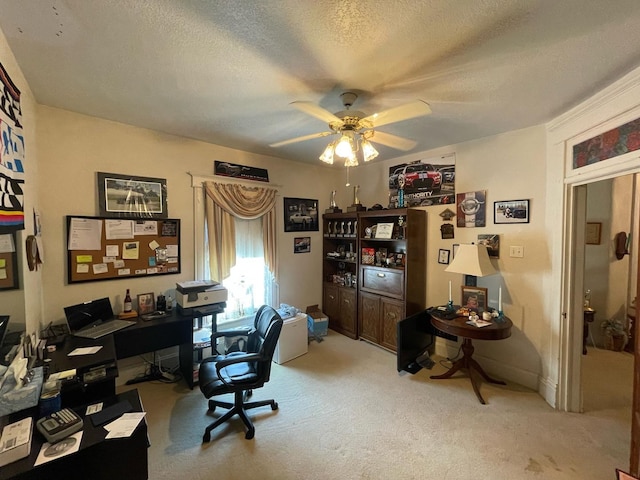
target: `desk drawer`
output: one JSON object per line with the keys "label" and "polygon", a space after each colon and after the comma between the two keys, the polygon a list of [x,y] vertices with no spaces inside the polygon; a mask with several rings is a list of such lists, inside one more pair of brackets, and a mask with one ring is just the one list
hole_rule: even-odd
{"label": "desk drawer", "polygon": [[362,267],[362,281],[361,288],[365,291],[395,298],[402,299],[404,290],[404,271],[397,269],[369,267]]}

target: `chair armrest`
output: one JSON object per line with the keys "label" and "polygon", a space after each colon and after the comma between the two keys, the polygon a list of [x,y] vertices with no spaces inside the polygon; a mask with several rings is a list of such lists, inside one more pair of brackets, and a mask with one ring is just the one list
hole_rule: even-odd
{"label": "chair armrest", "polygon": [[226,367],[233,364],[240,363],[263,360],[263,356],[258,353],[243,353],[245,354],[234,355],[233,358],[224,359],[216,362],[216,374],[218,377],[225,385],[230,386],[230,384],[225,380],[221,374],[221,370]]}
{"label": "chair armrest", "polygon": [[229,330],[225,330],[214,332],[211,336],[212,340],[222,337],[248,336],[249,334],[253,332],[254,328],[252,327],[243,327],[235,329]]}

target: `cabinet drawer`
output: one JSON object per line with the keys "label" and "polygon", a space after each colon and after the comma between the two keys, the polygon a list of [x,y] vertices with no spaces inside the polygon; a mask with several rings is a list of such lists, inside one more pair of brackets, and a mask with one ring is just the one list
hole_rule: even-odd
{"label": "cabinet drawer", "polygon": [[403,298],[404,284],[404,271],[400,270],[368,267],[362,267],[362,282],[361,286],[363,290],[400,299]]}

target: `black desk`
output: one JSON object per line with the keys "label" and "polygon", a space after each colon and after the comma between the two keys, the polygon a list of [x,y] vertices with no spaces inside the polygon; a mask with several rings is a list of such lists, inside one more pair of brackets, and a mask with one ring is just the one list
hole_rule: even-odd
{"label": "black desk", "polygon": [[[72,407],[115,395],[115,379],[118,375],[115,346],[113,337],[109,335],[96,340],[70,336],[65,338],[63,343],[57,347],[55,352],[47,353],[50,359],[49,374],[74,369],[76,370],[76,378],[62,382],[62,407]],[[77,348],[101,346],[100,350],[94,354],[75,356],[68,356],[68,354]],[[105,370],[105,377],[91,379],[86,375],[103,369]]]}
{"label": "black desk", "polygon": [[[35,421],[37,417],[37,408],[0,418],[2,426],[19,420],[30,414],[34,416],[34,429],[30,456],[0,468],[0,479],[23,480],[33,479],[38,480],[49,479],[82,480],[90,479],[105,480],[121,479],[144,480],[148,479],[148,465],[147,450],[149,446],[146,419],[142,420],[131,437],[105,440],[107,432],[102,426],[95,427],[89,418],[85,418],[86,407],[73,408],[84,420],[83,434],[79,451],[38,466],[33,466],[45,440],[35,428]],[[121,394],[102,399],[105,408],[123,400],[128,400],[135,412],[143,411],[138,391],[134,389]]]}
{"label": "black desk", "polygon": [[136,325],[121,330],[114,333],[116,359],[122,359],[175,346],[192,342],[193,326],[193,319],[198,317],[181,315],[174,310],[170,316],[146,321],[138,317]]}

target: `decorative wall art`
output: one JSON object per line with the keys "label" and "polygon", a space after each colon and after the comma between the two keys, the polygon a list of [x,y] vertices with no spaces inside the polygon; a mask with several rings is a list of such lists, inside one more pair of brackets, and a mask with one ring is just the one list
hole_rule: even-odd
{"label": "decorative wall art", "polygon": [[214,174],[217,175],[237,178],[245,180],[249,180],[265,182],[269,182],[268,171],[265,169],[255,167],[251,167],[232,163],[215,160],[214,163]]}
{"label": "decorative wall art", "polygon": [[450,250],[446,249],[439,249],[438,263],[443,264],[449,264],[450,254]]}
{"label": "decorative wall art", "polygon": [[640,149],[640,119],[636,119],[573,146],[573,169],[580,168],[619,156]]}
{"label": "decorative wall art", "polygon": [[283,198],[284,212],[284,218],[285,232],[300,231],[319,231],[318,220],[318,201],[312,199],[290,198]]}
{"label": "decorative wall art", "polygon": [[474,192],[462,193],[456,195],[457,213],[457,226],[461,228],[466,227],[484,227],[486,224],[486,191],[478,191]]}
{"label": "decorative wall art", "polygon": [[585,232],[585,243],[592,245],[599,245],[601,242],[601,234],[602,222],[587,222]]}
{"label": "decorative wall art", "polygon": [[498,234],[478,234],[478,244],[482,244],[486,246],[488,253],[489,257],[494,258],[499,258],[500,244],[500,238]]}
{"label": "decorative wall art", "polygon": [[529,223],[530,215],[530,202],[527,198],[526,200],[511,200],[494,202],[494,223],[497,224],[522,223]]}
{"label": "decorative wall art", "polygon": [[12,233],[24,229],[24,190],[25,175],[24,166],[25,156],[20,99],[21,92],[12,81],[2,64],[0,64],[0,79],[3,87],[0,91],[0,234]]}
{"label": "decorative wall art", "polygon": [[390,167],[389,172],[389,208],[437,205],[454,203],[455,196],[455,154],[440,156],[408,163],[400,164]]}
{"label": "decorative wall art", "polygon": [[308,253],[311,251],[310,246],[310,237],[295,237],[294,240],[294,253]]}
{"label": "decorative wall art", "polygon": [[100,216],[107,217],[116,217],[167,218],[167,188],[165,179],[132,176],[101,172],[97,172],[98,196]]}

